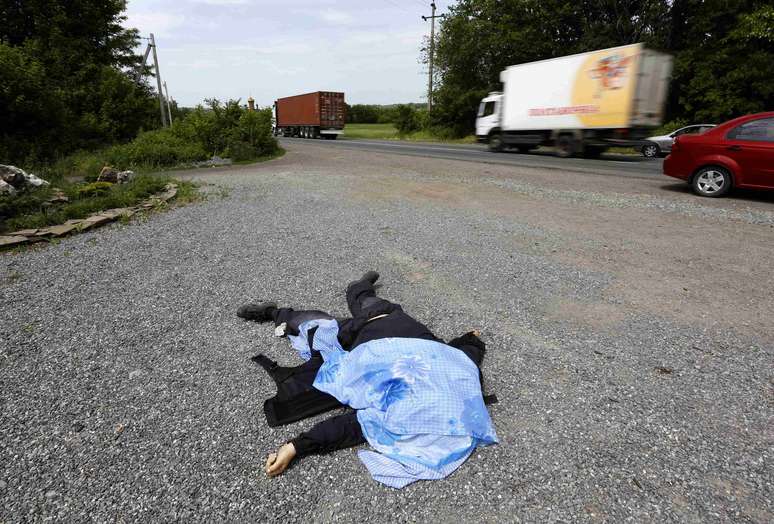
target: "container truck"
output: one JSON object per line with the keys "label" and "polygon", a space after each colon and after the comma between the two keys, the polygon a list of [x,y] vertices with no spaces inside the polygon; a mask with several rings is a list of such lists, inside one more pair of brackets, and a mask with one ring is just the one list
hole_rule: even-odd
{"label": "container truck", "polygon": [[338,92],[320,91],[277,99],[274,105],[274,129],[275,135],[290,137],[334,139],[343,132],[346,114],[346,108],[344,98],[344,93]]}
{"label": "container truck", "polygon": [[477,141],[488,143],[490,151],[499,151],[511,147],[523,152],[545,145],[555,147],[558,155],[564,157],[576,155],[597,156],[612,146],[641,147],[650,130],[661,125],[672,65],[672,56],[645,49],[641,43],[507,67],[500,75],[504,91],[491,93],[481,101],[476,122]]}

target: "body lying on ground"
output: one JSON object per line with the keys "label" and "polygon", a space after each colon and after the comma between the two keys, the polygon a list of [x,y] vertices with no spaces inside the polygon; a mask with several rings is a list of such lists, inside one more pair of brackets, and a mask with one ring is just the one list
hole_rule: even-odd
{"label": "body lying on ground", "polygon": [[338,407],[349,406],[351,411],[322,421],[283,445],[266,460],[266,473],[271,476],[280,475],[295,460],[311,454],[326,453],[368,442],[375,451],[360,450],[359,456],[375,479],[387,485],[398,488],[420,479],[441,479],[457,469],[477,446],[497,443],[497,438],[483,400],[480,368],[486,348],[476,332],[470,332],[447,343],[435,336],[427,327],[404,312],[401,306],[376,296],[374,285],[379,276],[373,271],[347,286],[346,296],[352,318],[338,320],[321,311],[297,311],[290,308],[278,308],[275,303],[251,304],[239,308],[238,315],[248,320],[273,321],[278,335],[287,335],[305,363],[294,368],[283,368],[262,355],[253,358],[268,371],[278,385],[278,394],[264,405],[269,424],[273,426],[289,423]]}

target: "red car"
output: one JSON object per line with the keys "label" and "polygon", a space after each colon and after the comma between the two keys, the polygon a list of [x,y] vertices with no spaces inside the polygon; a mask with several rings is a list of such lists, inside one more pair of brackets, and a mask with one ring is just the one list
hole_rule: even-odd
{"label": "red car", "polygon": [[663,166],[663,174],[688,181],[699,196],[720,197],[734,188],[774,189],[774,112],[766,112],[742,117],[726,122],[701,134],[682,135],[675,139],[671,153],[665,160]]}

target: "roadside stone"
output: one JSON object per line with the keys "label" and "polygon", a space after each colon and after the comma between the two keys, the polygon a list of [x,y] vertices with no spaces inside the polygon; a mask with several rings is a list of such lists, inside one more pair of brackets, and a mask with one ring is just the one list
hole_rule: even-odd
{"label": "roadside stone", "polygon": [[27,186],[39,187],[42,186],[49,185],[48,182],[15,166],[0,164],[0,180],[2,180],[16,189],[23,189]]}
{"label": "roadside stone", "polygon": [[0,236],[0,248],[11,247],[24,244],[30,240],[24,236],[19,236],[13,235],[11,236]]}
{"label": "roadside stone", "polygon": [[135,177],[135,173],[133,171],[129,170],[125,170],[117,173],[117,182],[120,183],[126,183],[128,182]]}
{"label": "roadside stone", "polygon": [[116,219],[123,216],[131,216],[132,212],[130,208],[116,208],[103,211],[100,214],[104,216],[109,217],[112,219]]}
{"label": "roadside stone", "polygon": [[48,186],[50,183],[40,178],[35,175],[31,174],[25,172],[25,184],[31,185],[35,187]]}
{"label": "roadside stone", "polygon": [[119,172],[115,169],[110,166],[104,166],[101,171],[97,179],[98,182],[103,182],[118,183],[118,176]]}
{"label": "roadside stone", "polygon": [[77,229],[77,226],[74,224],[66,224],[68,223],[49,227],[48,230],[50,234],[56,237],[64,236]]}
{"label": "roadside stone", "polygon": [[100,214],[96,215],[93,215],[85,219],[78,225],[81,230],[86,230],[103,225],[114,220],[111,217]]}
{"label": "roadside stone", "polygon": [[168,184],[164,193],[160,194],[158,198],[166,202],[170,200],[176,196],[177,192],[177,186],[173,184]]}
{"label": "roadside stone", "polygon": [[17,192],[15,188],[4,180],[0,178],[0,195],[13,195]]}
{"label": "roadside stone", "polygon": [[36,228],[37,229],[25,229],[17,231],[10,233],[10,235],[15,236],[25,236],[27,237],[35,235],[40,230]]}
{"label": "roadside stone", "polygon": [[0,179],[18,189],[24,186],[25,180],[25,172],[18,167],[7,165],[0,165]]}

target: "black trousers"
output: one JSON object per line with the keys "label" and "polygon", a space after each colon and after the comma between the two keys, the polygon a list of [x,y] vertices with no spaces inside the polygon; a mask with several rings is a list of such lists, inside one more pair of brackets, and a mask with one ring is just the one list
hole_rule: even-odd
{"label": "black trousers", "polygon": [[[339,341],[345,350],[351,350],[363,343],[373,340],[392,337],[415,338],[440,341],[426,326],[405,313],[400,305],[388,301],[377,296],[373,284],[367,281],[355,281],[348,286],[346,292],[347,303],[352,317],[343,319],[336,319],[339,325]],[[297,336],[301,324],[313,319],[335,319],[330,314],[317,310],[294,310],[290,308],[280,308],[274,314],[275,327],[285,322],[287,333]]]}

